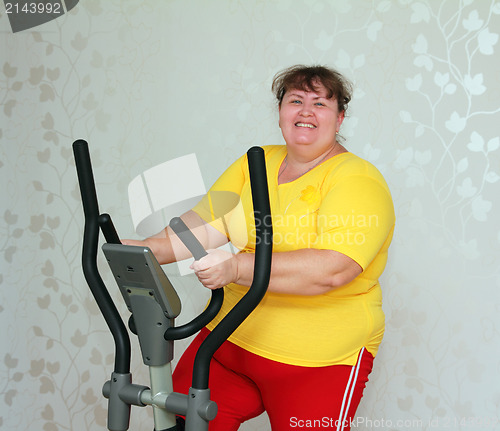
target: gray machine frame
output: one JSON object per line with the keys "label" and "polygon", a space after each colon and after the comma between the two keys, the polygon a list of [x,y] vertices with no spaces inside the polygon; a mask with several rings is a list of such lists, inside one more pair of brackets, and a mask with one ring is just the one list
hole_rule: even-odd
{"label": "gray machine frame", "polygon": [[126,375],[113,373],[111,380],[105,383],[102,394],[110,400],[108,423],[109,429],[123,429],[128,418],[128,405],[144,406],[149,405],[153,407],[155,430],[176,430],[176,415],[187,416],[190,411],[185,430],[201,430],[206,428],[209,421],[214,419],[217,413],[217,406],[210,398],[210,389],[196,391],[198,396],[190,396],[173,392],[171,361],[173,357],[174,341],[165,339],[164,335],[167,330],[174,327],[174,319],[181,313],[181,303],[177,293],[149,248],[106,243],[101,247],[127,306],[134,317],[135,331],[138,337],[144,364],[149,367],[150,373],[151,388],[133,384]]}

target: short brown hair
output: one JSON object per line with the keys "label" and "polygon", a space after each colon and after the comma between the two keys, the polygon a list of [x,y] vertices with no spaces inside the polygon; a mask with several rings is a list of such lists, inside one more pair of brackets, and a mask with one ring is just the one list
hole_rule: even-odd
{"label": "short brown hair", "polygon": [[291,89],[306,91],[316,91],[319,84],[323,85],[327,91],[327,98],[335,98],[340,112],[347,110],[347,106],[351,99],[352,95],[352,85],[344,76],[335,70],[324,66],[314,65],[316,66],[295,65],[279,72],[275,75],[272,85],[272,90],[280,106],[286,92]]}

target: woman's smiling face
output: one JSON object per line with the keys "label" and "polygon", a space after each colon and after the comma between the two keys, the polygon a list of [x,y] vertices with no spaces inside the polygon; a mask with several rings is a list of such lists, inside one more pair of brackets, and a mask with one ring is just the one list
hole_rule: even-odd
{"label": "woman's smiling face", "polygon": [[322,85],[318,83],[314,90],[308,91],[295,89],[291,89],[286,92],[280,105],[279,114],[279,125],[282,131],[283,136],[287,144],[293,146],[313,145],[320,151],[328,148],[328,146],[335,144],[336,140],[335,136],[344,118],[344,111],[339,112],[336,99],[327,97],[327,91]]}

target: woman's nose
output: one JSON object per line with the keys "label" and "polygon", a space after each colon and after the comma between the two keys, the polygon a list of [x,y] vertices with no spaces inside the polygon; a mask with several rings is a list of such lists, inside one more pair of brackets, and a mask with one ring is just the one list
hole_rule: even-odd
{"label": "woman's nose", "polygon": [[312,115],[312,106],[308,104],[304,103],[302,106],[301,113],[302,115],[307,116]]}

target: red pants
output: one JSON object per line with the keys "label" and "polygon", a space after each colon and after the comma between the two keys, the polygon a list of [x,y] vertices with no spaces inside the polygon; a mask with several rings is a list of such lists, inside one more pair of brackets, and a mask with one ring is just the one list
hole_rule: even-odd
{"label": "red pants", "polygon": [[[273,431],[306,430],[320,430],[331,429],[341,431],[350,430],[350,422],[354,416],[373,365],[373,357],[364,347],[360,352],[357,363],[354,367],[345,365],[338,365],[323,367],[303,367],[284,364],[260,357],[226,341],[216,352],[210,366],[209,386],[211,391],[211,399],[218,404],[218,413],[216,419],[210,422],[210,431],[233,431],[238,429],[240,424],[267,411]],[[193,362],[198,347],[210,332],[204,328],[193,341],[182,356],[174,372],[174,392],[187,393],[191,384]]]}

